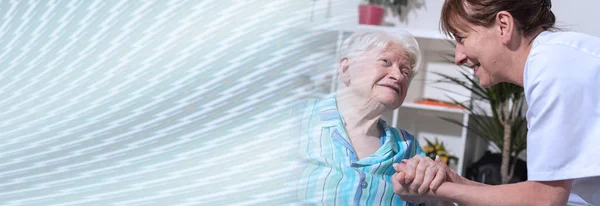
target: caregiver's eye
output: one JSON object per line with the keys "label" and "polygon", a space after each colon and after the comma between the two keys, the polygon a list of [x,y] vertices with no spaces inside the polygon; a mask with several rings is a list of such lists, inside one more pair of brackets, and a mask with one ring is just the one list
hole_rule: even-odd
{"label": "caregiver's eye", "polygon": [[463,43],[464,37],[456,35],[455,34],[455,38],[456,42],[461,43]]}

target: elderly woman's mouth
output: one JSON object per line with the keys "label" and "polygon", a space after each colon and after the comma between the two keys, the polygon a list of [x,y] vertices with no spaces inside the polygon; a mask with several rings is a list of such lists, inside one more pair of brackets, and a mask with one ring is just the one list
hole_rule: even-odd
{"label": "elderly woman's mouth", "polygon": [[400,92],[399,87],[395,85],[391,84],[377,84],[380,86],[386,87],[391,89],[395,91],[395,92],[399,94]]}

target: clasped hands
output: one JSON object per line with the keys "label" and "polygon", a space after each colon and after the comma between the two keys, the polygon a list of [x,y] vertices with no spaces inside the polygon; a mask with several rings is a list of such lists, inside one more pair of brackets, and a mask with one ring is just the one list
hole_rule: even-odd
{"label": "clasped hands", "polygon": [[394,168],[396,172],[392,177],[392,183],[394,188],[394,192],[400,196],[403,200],[414,203],[422,203],[430,200],[434,200],[436,196],[436,191],[444,182],[449,181],[453,182],[454,180],[458,179],[458,175],[447,166],[444,162],[440,161],[438,156],[435,161],[428,157],[417,155],[412,158],[403,160],[401,163],[394,164]]}

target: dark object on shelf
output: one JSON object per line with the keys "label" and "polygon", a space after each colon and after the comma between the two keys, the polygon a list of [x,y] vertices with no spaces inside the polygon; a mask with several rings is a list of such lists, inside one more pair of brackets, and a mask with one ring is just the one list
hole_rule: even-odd
{"label": "dark object on shelf", "polygon": [[[501,166],[502,157],[500,153],[492,153],[489,151],[487,151],[482,158],[468,167],[466,171],[466,178],[475,181],[491,185],[497,185],[501,184],[500,168]],[[527,180],[527,173],[526,162],[518,158],[513,177],[509,183],[513,183],[525,181]],[[513,159],[511,157],[511,164]]]}

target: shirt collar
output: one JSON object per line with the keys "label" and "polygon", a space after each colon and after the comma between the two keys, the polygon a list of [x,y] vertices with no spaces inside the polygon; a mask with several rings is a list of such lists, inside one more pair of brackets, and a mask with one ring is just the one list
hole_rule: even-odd
{"label": "shirt collar", "polygon": [[385,138],[385,139],[384,143],[380,146],[383,147],[381,148],[388,147],[391,149],[396,153],[398,152],[398,147],[397,143],[399,142],[399,137],[395,134],[398,134],[396,132],[392,131],[392,128],[388,126],[384,119],[380,119],[379,122],[381,126],[382,129],[383,127],[383,133],[380,138]]}
{"label": "shirt collar", "polygon": [[320,118],[322,127],[328,127],[343,126],[344,122],[343,118],[339,112],[337,108],[336,100],[335,97],[335,93],[327,96],[321,100],[316,104],[319,109]]}
{"label": "shirt collar", "polygon": [[398,143],[396,133],[387,124],[383,119],[379,119],[378,125],[382,132],[380,138],[384,139],[383,143],[377,151],[373,154],[365,158],[360,160],[361,161],[351,163],[351,166],[356,166],[354,167],[373,165],[388,161],[389,160],[393,160],[396,155],[399,151],[398,150]]}

